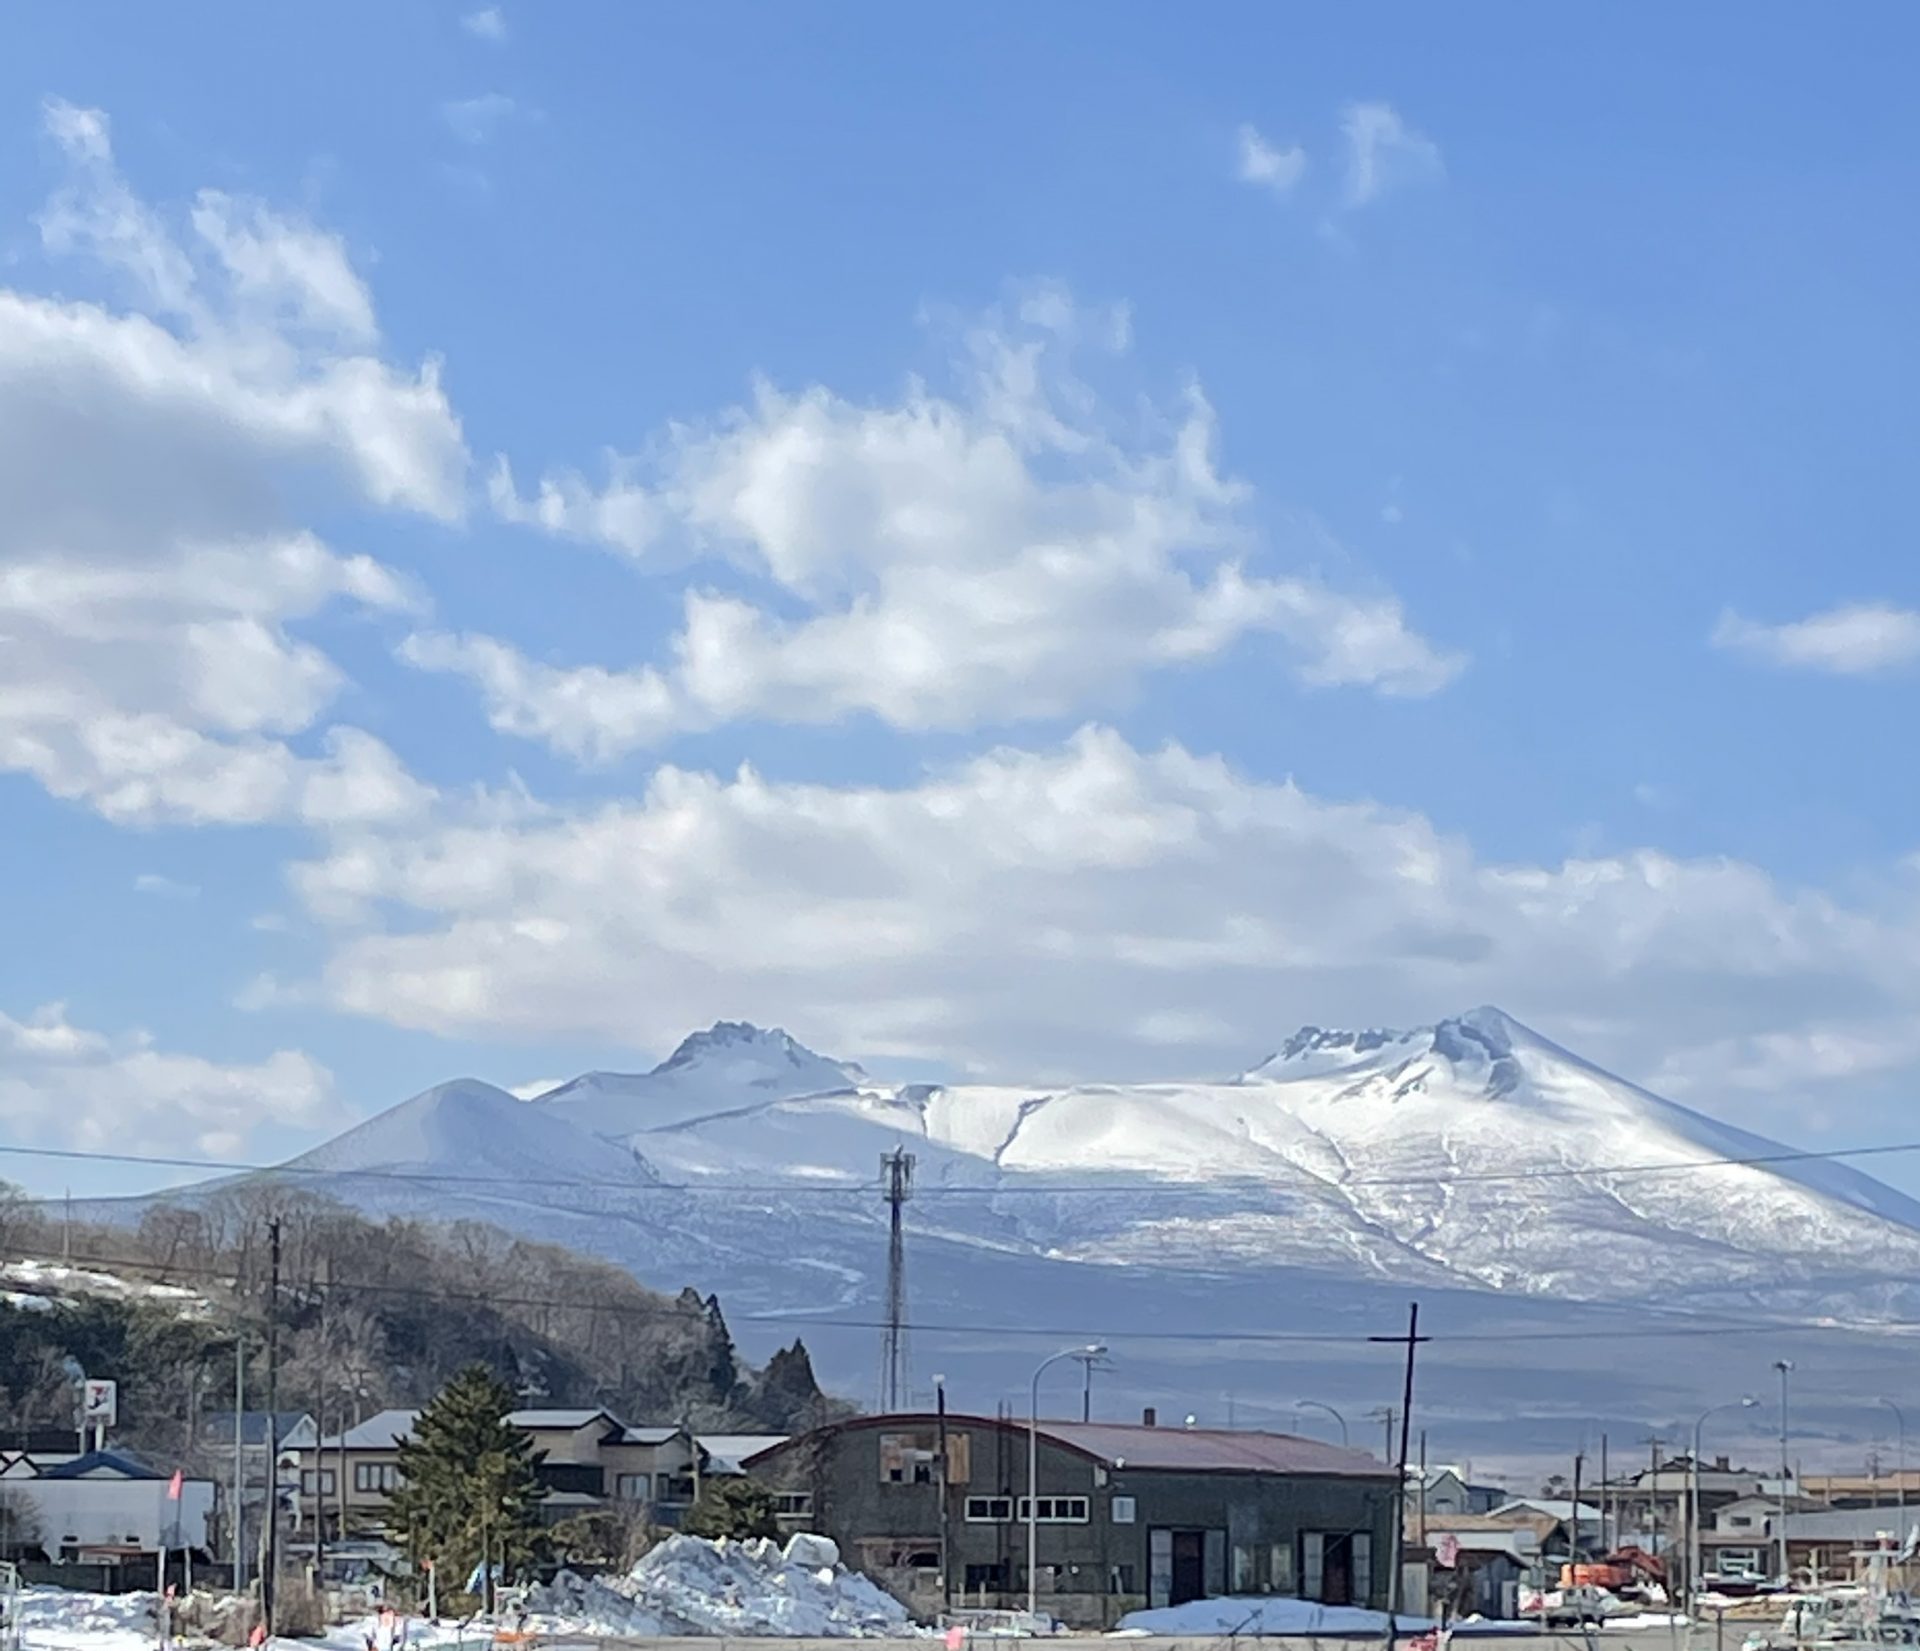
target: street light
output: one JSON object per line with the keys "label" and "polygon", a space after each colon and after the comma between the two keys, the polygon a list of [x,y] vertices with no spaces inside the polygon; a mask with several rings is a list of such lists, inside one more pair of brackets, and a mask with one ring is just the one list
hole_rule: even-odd
{"label": "street light", "polygon": [[1902,1516],[1901,1523],[1904,1528],[1904,1515],[1906,1504],[1904,1477],[1906,1465],[1906,1426],[1902,1409],[1890,1399],[1883,1397],[1878,1400],[1878,1404],[1892,1411],[1895,1416],[1898,1429],[1896,1485],[1897,1489],[1897,1504]]}
{"label": "street light", "polygon": [[1339,1427],[1342,1446],[1346,1448],[1349,1444],[1349,1433],[1346,1420],[1339,1410],[1324,1402],[1307,1399],[1295,1401],[1295,1408],[1312,1408],[1332,1416]]}
{"label": "street light", "polygon": [[1089,1344],[1081,1347],[1066,1349],[1049,1356],[1035,1369],[1031,1386],[1027,1493],[1028,1564],[1027,1609],[1030,1617],[1037,1614],[1037,1526],[1038,1408],[1041,1377],[1050,1366],[1068,1359],[1098,1359],[1107,1353],[1106,1344]]}
{"label": "street light", "polygon": [[1739,1400],[1710,1407],[1700,1415],[1694,1426],[1689,1478],[1689,1512],[1688,1593],[1689,1599],[1698,1589],[1702,1563],[1701,1524],[1701,1500],[1699,1466],[1702,1448],[1702,1429],[1705,1421],[1715,1414],[1732,1409],[1757,1407],[1760,1401],[1754,1395],[1743,1395]]}
{"label": "street light", "polygon": [[1780,1377],[1780,1409],[1779,1414],[1781,1469],[1778,1498],[1779,1531],[1778,1536],[1778,1554],[1782,1583],[1788,1583],[1791,1575],[1786,1523],[1788,1511],[1788,1485],[1790,1473],[1789,1453],[1788,1398],[1789,1375],[1795,1367],[1792,1360],[1776,1360],[1773,1367]]}

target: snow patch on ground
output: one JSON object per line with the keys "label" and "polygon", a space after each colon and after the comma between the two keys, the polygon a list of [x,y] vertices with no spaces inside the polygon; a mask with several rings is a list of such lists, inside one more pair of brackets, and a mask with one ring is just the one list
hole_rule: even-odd
{"label": "snow patch on ground", "polygon": [[917,1633],[904,1606],[866,1577],[837,1565],[807,1565],[803,1559],[820,1557],[820,1550],[807,1550],[797,1536],[789,1544],[790,1560],[773,1541],[711,1541],[679,1534],[652,1550],[623,1578],[585,1580],[567,1572],[527,1598],[532,1627],[544,1631],[647,1637],[694,1635],[817,1637],[910,1637]]}
{"label": "snow patch on ground", "polygon": [[30,1587],[20,1593],[17,1606],[23,1651],[151,1651],[157,1642],[156,1599],[152,1593],[106,1596],[47,1587]]}

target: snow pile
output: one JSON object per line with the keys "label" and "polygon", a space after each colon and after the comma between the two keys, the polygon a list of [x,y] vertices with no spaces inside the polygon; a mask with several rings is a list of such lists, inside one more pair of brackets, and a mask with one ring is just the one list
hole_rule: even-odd
{"label": "snow pile", "polygon": [[[1118,1628],[1122,1634],[1173,1637],[1209,1635],[1239,1635],[1384,1634],[1387,1618],[1384,1612],[1349,1606],[1329,1606],[1301,1599],[1276,1597],[1272,1598],[1223,1598],[1195,1601],[1180,1606],[1133,1612],[1122,1618]],[[1423,1633],[1436,1627],[1430,1619],[1401,1615],[1397,1621],[1401,1633]]]}
{"label": "snow pile", "polygon": [[29,1587],[19,1594],[17,1608],[24,1651],[121,1651],[125,1648],[150,1651],[157,1641],[156,1598],[151,1592],[111,1596],[47,1587]]}
{"label": "snow pile", "polygon": [[798,1637],[904,1637],[916,1634],[905,1607],[868,1579],[837,1564],[809,1565],[826,1550],[794,1538],[786,1555],[770,1540],[714,1541],[678,1534],[651,1551],[623,1578],[588,1580],[563,1572],[550,1586],[533,1591],[526,1603],[534,1626],[542,1630],[628,1637],[707,1635]]}

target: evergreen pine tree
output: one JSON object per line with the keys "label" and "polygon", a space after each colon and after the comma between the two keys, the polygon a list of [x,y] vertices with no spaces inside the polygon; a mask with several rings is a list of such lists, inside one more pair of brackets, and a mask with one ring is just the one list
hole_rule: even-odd
{"label": "evergreen pine tree", "polygon": [[773,1493],[761,1483],[742,1477],[711,1478],[702,1489],[701,1497],[682,1522],[682,1530],[687,1534],[712,1539],[724,1537],[738,1539],[754,1537],[776,1538],[780,1535]]}
{"label": "evergreen pine tree", "polygon": [[[442,1595],[463,1585],[485,1558],[505,1576],[534,1556],[542,1531],[538,1508],[546,1493],[535,1472],[545,1454],[534,1450],[529,1436],[505,1422],[514,1402],[512,1393],[483,1365],[473,1365],[454,1377],[419,1415],[399,1452],[400,1485],[388,1498],[387,1523],[418,1569],[430,1563],[441,1580]],[[491,1571],[482,1592],[487,1609],[493,1607]]]}

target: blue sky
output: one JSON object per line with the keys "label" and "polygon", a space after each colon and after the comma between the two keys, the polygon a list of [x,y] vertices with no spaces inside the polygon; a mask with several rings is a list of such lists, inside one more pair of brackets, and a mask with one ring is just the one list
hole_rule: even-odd
{"label": "blue sky", "polygon": [[[1415,1023],[1486,1001],[1688,1104],[1790,1139],[1835,1145],[1900,1136],[1920,1053],[1920,912],[1909,762],[1920,643],[1910,451],[1918,114],[1902,80],[1920,24],[1892,5],[1821,22],[1784,7],[1702,7],[1658,18],[1520,8],[1220,8],[1201,31],[1161,7],[747,9],[511,6],[159,13],[26,8],[0,77],[0,559],[0,1121],[15,1143],[228,1157],[274,1155],[456,1072],[517,1084],[654,1060],[694,1024],[751,1017],[882,1072],[1121,1077],[1234,1070],[1305,1021]],[[125,1185],[125,1178],[14,1159],[29,1185]]]}

